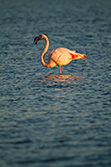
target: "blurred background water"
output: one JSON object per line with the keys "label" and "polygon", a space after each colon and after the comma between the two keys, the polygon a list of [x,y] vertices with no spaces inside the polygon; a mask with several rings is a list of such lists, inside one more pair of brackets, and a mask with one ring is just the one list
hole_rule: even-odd
{"label": "blurred background water", "polygon": [[[1,98],[0,125],[0,167],[6,167],[55,167],[111,167],[111,0],[56,0],[8,0],[0,0],[0,73],[1,77],[0,82]],[[65,47],[87,55],[87,59],[83,60],[74,60],[66,66],[62,67],[63,76],[58,76],[59,72],[58,67],[48,69],[42,66],[40,60],[40,56],[45,43],[41,40],[36,46],[34,43],[34,37],[39,35],[41,32],[48,36],[50,43],[49,50],[59,47]]]}

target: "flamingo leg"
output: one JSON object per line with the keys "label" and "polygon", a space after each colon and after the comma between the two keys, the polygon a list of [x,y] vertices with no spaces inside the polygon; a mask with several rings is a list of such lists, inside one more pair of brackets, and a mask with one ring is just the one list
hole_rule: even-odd
{"label": "flamingo leg", "polygon": [[61,66],[59,66],[59,75],[62,75],[61,68]]}

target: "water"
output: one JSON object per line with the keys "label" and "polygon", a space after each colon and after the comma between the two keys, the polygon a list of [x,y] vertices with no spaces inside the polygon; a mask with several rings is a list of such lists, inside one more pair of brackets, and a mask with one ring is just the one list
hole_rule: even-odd
{"label": "water", "polygon": [[[0,47],[1,95],[0,128],[0,161],[1,167],[50,167],[111,167],[111,1],[109,0],[79,0],[53,0],[55,1],[47,0],[21,0],[17,1],[11,0],[0,0]],[[49,50],[59,47],[65,47],[87,55],[87,59],[83,60],[74,60],[66,66],[62,67],[63,76],[59,76],[59,69],[56,67],[49,69],[42,66],[40,62],[40,56],[45,42],[41,41],[35,46],[33,39],[41,33],[46,34],[50,41],[50,46]]]}

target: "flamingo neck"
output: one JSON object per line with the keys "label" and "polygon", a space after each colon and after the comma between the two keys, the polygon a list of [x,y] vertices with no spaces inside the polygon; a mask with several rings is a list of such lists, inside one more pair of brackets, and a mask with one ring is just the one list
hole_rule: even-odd
{"label": "flamingo neck", "polygon": [[48,63],[46,62],[45,61],[45,55],[49,47],[49,41],[47,37],[47,35],[46,37],[44,34],[43,39],[45,39],[45,43],[46,41],[44,49],[41,56],[41,62],[43,66],[48,67]]}

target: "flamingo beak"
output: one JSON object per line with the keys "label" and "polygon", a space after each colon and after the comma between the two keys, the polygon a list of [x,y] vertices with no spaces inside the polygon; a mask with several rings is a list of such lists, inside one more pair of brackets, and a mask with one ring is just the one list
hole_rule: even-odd
{"label": "flamingo beak", "polygon": [[41,39],[39,37],[35,37],[34,40],[35,44],[37,44],[37,42]]}

